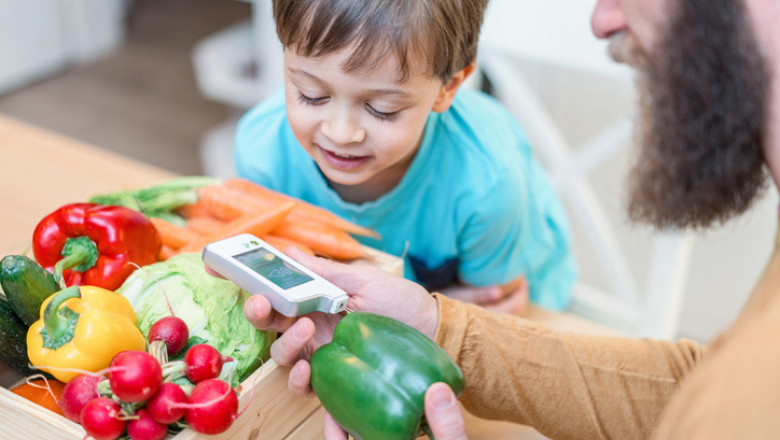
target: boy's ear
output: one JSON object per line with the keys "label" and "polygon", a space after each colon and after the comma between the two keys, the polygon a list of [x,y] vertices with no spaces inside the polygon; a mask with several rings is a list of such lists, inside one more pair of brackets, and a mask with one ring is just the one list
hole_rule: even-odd
{"label": "boy's ear", "polygon": [[457,91],[465,81],[474,71],[477,63],[473,62],[463,69],[455,73],[451,79],[445,84],[441,88],[432,108],[432,111],[439,113],[446,111],[450,106],[454,98]]}

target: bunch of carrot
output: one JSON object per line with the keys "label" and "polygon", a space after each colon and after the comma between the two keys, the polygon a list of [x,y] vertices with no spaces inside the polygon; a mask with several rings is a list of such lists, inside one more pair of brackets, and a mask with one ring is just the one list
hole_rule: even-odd
{"label": "bunch of carrot", "polygon": [[349,234],[378,237],[375,232],[341,218],[329,211],[264,187],[244,179],[232,178],[219,183],[202,187],[198,191],[198,200],[179,209],[177,213],[186,219],[185,226],[179,226],[160,218],[151,218],[162,238],[163,248],[159,257],[163,260],[182,252],[201,252],[206,244],[242,233],[249,233],[259,237],[282,251],[290,246],[297,247],[305,252],[340,260],[353,260],[363,257],[363,247]]}

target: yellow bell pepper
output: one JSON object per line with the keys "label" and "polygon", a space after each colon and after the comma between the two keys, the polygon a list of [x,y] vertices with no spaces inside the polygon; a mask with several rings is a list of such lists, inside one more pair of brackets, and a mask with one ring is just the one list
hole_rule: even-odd
{"label": "yellow bell pepper", "polygon": [[97,372],[107,367],[115,354],[125,350],[145,350],[145,338],[136,325],[136,316],[129,301],[123,295],[95,286],[72,286],[55,293],[44,301],[41,307],[41,318],[29,327],[27,335],[28,356],[32,364],[49,373],[62,382],[67,382],[83,371]]}

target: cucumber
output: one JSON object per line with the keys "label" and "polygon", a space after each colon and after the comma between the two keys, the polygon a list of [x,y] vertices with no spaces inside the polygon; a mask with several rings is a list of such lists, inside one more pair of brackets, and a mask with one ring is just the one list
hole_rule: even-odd
{"label": "cucumber", "polygon": [[29,326],[40,318],[40,309],[44,300],[60,289],[52,274],[47,271],[35,261],[25,256],[19,255],[9,255],[0,260],[0,284],[12,309],[25,325]]}
{"label": "cucumber", "polygon": [[12,309],[9,301],[4,297],[0,295],[0,359],[5,363],[11,367],[26,375],[35,374],[37,371],[32,370],[29,366],[26,341],[27,327],[18,317]]}

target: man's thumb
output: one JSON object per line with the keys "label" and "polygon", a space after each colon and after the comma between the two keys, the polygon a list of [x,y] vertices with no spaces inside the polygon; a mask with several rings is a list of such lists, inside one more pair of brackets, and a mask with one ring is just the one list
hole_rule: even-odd
{"label": "man's thumb", "polygon": [[428,388],[425,397],[425,410],[427,422],[434,436],[438,440],[463,440],[467,439],[463,417],[455,396],[453,392],[447,384],[439,382],[432,385]]}

